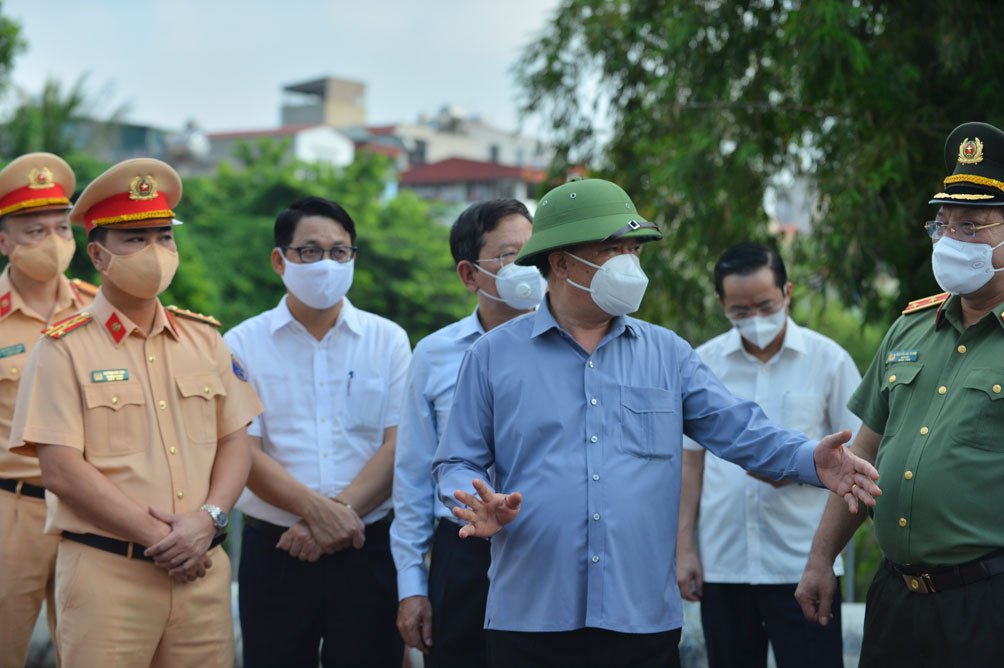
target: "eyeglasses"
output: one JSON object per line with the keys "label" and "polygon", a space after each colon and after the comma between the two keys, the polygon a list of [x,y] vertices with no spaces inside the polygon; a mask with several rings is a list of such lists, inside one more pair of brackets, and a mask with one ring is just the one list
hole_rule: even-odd
{"label": "eyeglasses", "polygon": [[988,228],[1004,224],[1004,221],[981,225],[968,221],[955,224],[949,224],[942,221],[930,221],[923,224],[928,234],[933,240],[937,240],[941,238],[949,231],[956,235],[959,239],[969,240],[973,239],[977,231]]}
{"label": "eyeglasses", "polygon": [[295,251],[302,263],[314,263],[323,259],[327,256],[334,261],[341,263],[345,263],[353,259],[359,247],[351,246],[335,246],[329,249],[325,249],[318,246],[310,246],[294,247],[288,246],[283,248],[283,252]]}
{"label": "eyeglasses", "polygon": [[475,260],[475,264],[483,262],[499,262],[500,267],[513,262],[519,253],[515,252],[509,252],[503,254],[496,258],[486,258]]}
{"label": "eyeglasses", "polygon": [[737,320],[745,319],[755,315],[762,316],[768,316],[777,312],[783,307],[784,303],[782,299],[781,303],[773,302],[755,307],[753,309],[743,308],[738,308],[732,309],[727,312],[728,317]]}

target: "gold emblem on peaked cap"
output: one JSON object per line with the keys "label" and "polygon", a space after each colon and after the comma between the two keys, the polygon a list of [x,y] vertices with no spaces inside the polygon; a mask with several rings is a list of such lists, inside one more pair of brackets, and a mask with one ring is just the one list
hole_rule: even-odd
{"label": "gold emblem on peaked cap", "polygon": [[53,175],[50,169],[45,166],[40,168],[32,168],[29,172],[28,176],[30,189],[48,189],[54,187]]}
{"label": "gold emblem on peaked cap", "polygon": [[982,151],[983,149],[983,144],[977,136],[971,141],[967,136],[960,145],[959,150],[958,162],[962,164],[975,164],[980,163],[983,159]]}
{"label": "gold emblem on peaked cap", "polygon": [[137,176],[132,179],[130,186],[129,198],[132,200],[147,200],[154,199],[158,193],[156,180],[151,175],[145,176]]}

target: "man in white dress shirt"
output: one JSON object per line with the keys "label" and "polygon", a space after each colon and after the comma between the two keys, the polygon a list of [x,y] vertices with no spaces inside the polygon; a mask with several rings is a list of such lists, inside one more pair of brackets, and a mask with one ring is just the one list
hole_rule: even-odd
{"label": "man in white dress shirt", "polygon": [[308,197],[295,201],[276,218],[271,263],[288,290],[277,306],[238,325],[224,336],[266,408],[249,429],[252,443],[252,467],[247,488],[236,506],[245,513],[239,576],[244,666],[317,666],[319,654],[323,666],[401,666],[403,646],[395,625],[397,592],[388,536],[392,515],[391,490],[395,441],[410,350],[405,330],[389,320],[355,308],[345,296],[352,282],[356,234],[354,222],[341,206],[324,198]]}
{"label": "man in white dress shirt", "polygon": [[[472,314],[427,336],[416,345],[409,373],[396,450],[394,485],[395,518],[391,530],[391,546],[398,572],[398,593],[400,600],[397,624],[406,644],[424,652],[426,668],[480,666],[486,663],[484,620],[490,558],[490,541],[459,538],[459,526],[449,509],[437,500],[431,464],[452,403],[458,370],[467,348],[487,331],[534,308],[544,296],[544,282],[536,268],[516,266],[513,262],[532,232],[529,210],[516,199],[498,199],[469,206],[451,227],[450,246],[460,280],[470,292],[477,294],[478,305]],[[423,560],[431,547],[432,557],[428,574]]]}
{"label": "man in white dress shirt", "polygon": [[[677,551],[677,579],[683,598],[699,602],[710,668],[766,666],[768,639],[780,668],[812,665],[816,668],[843,666],[839,600],[834,606],[834,621],[825,627],[804,620],[793,594],[807,560],[811,542],[830,492],[785,480],[773,484],[711,454],[689,438],[684,440],[682,493]],[[697,353],[734,395],[757,402],[771,419],[816,439],[847,426],[856,432],[860,422],[845,406],[861,377],[850,355],[832,340],[793,322],[788,315],[792,289],[782,260],[774,249],[747,242],[729,248],[716,263],[714,279],[718,298],[734,327],[697,348]],[[844,573],[839,559],[834,567],[838,575]]]}

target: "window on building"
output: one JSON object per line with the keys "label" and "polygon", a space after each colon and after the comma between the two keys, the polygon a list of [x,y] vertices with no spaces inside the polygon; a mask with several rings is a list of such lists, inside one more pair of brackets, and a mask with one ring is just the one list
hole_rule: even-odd
{"label": "window on building", "polygon": [[490,159],[489,157],[490,162],[497,163],[499,162],[500,153],[500,149],[498,145],[494,144],[490,146]]}

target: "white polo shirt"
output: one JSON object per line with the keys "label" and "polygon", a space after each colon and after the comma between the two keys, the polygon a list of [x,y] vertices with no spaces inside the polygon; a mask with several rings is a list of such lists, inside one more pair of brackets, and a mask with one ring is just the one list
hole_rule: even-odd
{"label": "white polo shirt", "polygon": [[[345,297],[337,322],[319,342],[290,314],[285,295],[275,308],[248,319],[229,331],[223,338],[244,367],[266,410],[249,427],[248,434],[262,438],[265,453],[277,460],[300,483],[328,497],[335,497],[352,481],[381,446],[386,428],[398,425],[405,382],[411,354],[406,332],[391,320],[357,309]],[[235,507],[252,517],[289,527],[301,518],[269,504],[245,489]],[[382,518],[393,507],[390,499],[361,519],[368,524]]]}
{"label": "white polo shirt", "polygon": [[[715,583],[779,584],[797,583],[804,569],[813,538],[830,491],[796,483],[778,489],[747,474],[740,467],[706,452],[697,534],[704,581]],[[765,364],[745,351],[735,327],[695,349],[702,359],[735,396],[757,402],[771,419],[788,428],[799,430],[814,439],[848,428],[856,433],[861,421],[846,408],[847,401],[862,379],[850,355],[831,339],[794,323],[789,317],[782,349]],[[702,447],[691,439],[684,438],[684,449],[696,450]],[[841,558],[834,565],[837,575],[844,573]]]}

